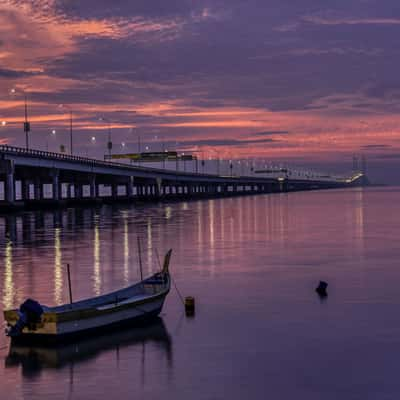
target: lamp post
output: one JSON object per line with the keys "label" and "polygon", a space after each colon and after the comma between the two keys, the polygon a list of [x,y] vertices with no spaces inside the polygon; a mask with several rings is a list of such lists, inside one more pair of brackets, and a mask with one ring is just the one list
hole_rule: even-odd
{"label": "lamp post", "polygon": [[30,124],[28,120],[28,115],[27,100],[27,96],[25,92],[24,93],[24,101],[25,117],[24,128],[26,143],[26,149],[29,149],[29,140]]}
{"label": "lamp post", "polygon": [[220,161],[219,154],[217,150],[212,150],[213,154],[214,153],[216,166],[216,172],[219,177],[220,174]]}
{"label": "lamp post", "polygon": [[7,122],[3,120],[2,122],[1,120],[1,124],[0,127],[6,127],[7,123]]}
{"label": "lamp post", "polygon": [[109,160],[111,160],[112,145],[111,132],[111,125],[110,120],[104,117],[100,117],[99,120],[102,121],[107,122],[108,126],[108,140],[107,145]]}
{"label": "lamp post", "polygon": [[[22,90],[24,97],[24,115],[25,117],[23,125],[25,135],[26,149],[29,149],[29,137],[30,127],[30,123],[28,120],[28,104],[27,93],[23,90]],[[13,95],[17,93],[16,89],[14,88],[9,91]]]}
{"label": "lamp post", "polygon": [[56,135],[56,131],[54,128],[50,133],[46,140],[46,151],[49,151],[49,144],[48,137],[51,137],[49,138],[54,137],[55,139]]}
{"label": "lamp post", "polygon": [[70,140],[70,154],[73,155],[73,115],[70,106],[64,104],[60,104],[60,108],[66,108],[69,114],[69,122]]}

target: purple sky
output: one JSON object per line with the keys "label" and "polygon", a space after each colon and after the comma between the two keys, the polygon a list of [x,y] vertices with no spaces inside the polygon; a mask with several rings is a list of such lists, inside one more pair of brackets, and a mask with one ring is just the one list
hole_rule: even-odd
{"label": "purple sky", "polygon": [[110,121],[115,152],[124,151],[120,143],[125,142],[127,151],[136,151],[138,135],[152,150],[161,150],[161,140],[171,149],[200,151],[208,157],[239,158],[254,157],[270,161],[337,169],[351,167],[352,153],[362,153],[367,156],[370,173],[375,180],[397,179],[400,156],[398,101],[400,94],[399,63],[400,3],[394,1],[356,0],[322,2],[317,0],[181,1],[107,1],[103,0],[67,1],[39,0],[28,1],[4,0],[0,2],[0,122],[0,133],[3,142],[19,146],[25,144],[22,128],[24,90],[28,94],[32,147],[56,150],[60,144],[68,144],[68,116],[59,104],[68,104],[73,112],[76,153],[100,156],[105,152],[108,124],[98,120],[102,117]]}

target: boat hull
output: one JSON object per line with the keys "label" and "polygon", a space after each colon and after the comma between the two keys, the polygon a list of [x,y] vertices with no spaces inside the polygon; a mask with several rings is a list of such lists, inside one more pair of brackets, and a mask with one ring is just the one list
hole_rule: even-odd
{"label": "boat hull", "polygon": [[51,334],[29,333],[25,333],[19,336],[13,337],[11,339],[12,344],[19,345],[32,345],[53,346],[63,345],[70,342],[74,342],[78,339],[83,339],[91,337],[98,334],[105,334],[109,332],[114,332],[123,329],[140,327],[144,324],[146,324],[150,321],[157,319],[162,310],[162,306],[158,309],[156,309],[151,312],[128,319],[117,321],[110,324],[62,334]]}
{"label": "boat hull", "polygon": [[35,326],[25,327],[20,335],[11,338],[18,343],[37,343],[52,342],[50,343],[64,342],[68,340],[87,335],[92,335],[97,332],[106,330],[117,329],[121,326],[130,325],[156,317],[160,314],[166,297],[169,291],[169,287],[166,291],[138,301],[127,301],[120,303],[113,303],[101,306],[95,309],[87,310],[73,310],[60,314],[45,313],[41,321]]}

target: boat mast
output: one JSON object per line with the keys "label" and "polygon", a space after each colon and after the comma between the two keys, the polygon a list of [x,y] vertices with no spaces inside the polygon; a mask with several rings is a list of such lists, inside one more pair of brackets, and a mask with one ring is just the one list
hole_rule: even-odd
{"label": "boat mast", "polygon": [[67,264],[67,271],[68,279],[69,293],[70,301],[71,305],[73,303],[72,296],[71,278],[70,275],[70,266],[68,262]]}
{"label": "boat mast", "polygon": [[139,263],[140,271],[141,281],[143,281],[143,273],[142,266],[141,249],[140,238],[138,235],[137,239],[138,247],[138,251]]}

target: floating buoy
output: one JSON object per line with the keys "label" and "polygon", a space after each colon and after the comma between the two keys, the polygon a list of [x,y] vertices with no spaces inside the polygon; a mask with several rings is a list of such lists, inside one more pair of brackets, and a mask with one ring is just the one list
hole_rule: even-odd
{"label": "floating buoy", "polygon": [[195,311],[195,301],[194,297],[190,296],[189,296],[185,298],[185,309],[186,315],[191,316],[193,316]]}
{"label": "floating buoy", "polygon": [[322,297],[326,297],[327,295],[327,289],[328,283],[324,281],[320,281],[318,287],[315,289],[319,296]]}

